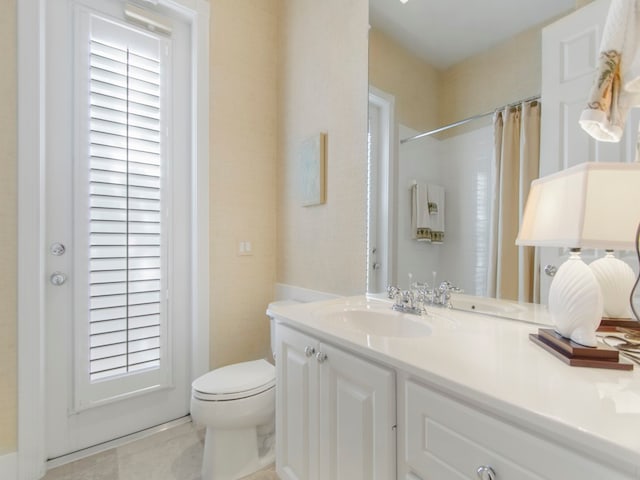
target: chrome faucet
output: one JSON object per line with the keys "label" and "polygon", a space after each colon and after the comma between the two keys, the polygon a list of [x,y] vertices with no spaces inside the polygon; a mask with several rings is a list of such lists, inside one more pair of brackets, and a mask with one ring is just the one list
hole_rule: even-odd
{"label": "chrome faucet", "polygon": [[394,300],[392,309],[400,312],[420,315],[424,313],[426,305],[433,306],[443,306],[447,308],[451,308],[451,293],[462,293],[463,290],[455,286],[450,282],[444,281],[436,288],[430,289],[427,285],[422,286],[415,283],[409,290],[402,290],[396,286],[388,286],[387,289],[388,298]]}
{"label": "chrome faucet", "polygon": [[404,291],[395,286],[388,286],[387,289],[388,298],[394,300],[394,303],[392,307],[393,310],[412,314],[421,315],[424,311],[424,297],[421,291],[416,289],[404,290]]}
{"label": "chrome faucet", "polygon": [[451,296],[451,290],[453,286],[449,281],[443,281],[439,286],[437,290],[437,304],[444,306],[447,308],[451,308],[451,304],[450,300]]}
{"label": "chrome faucet", "polygon": [[439,286],[437,290],[437,299],[435,304],[443,306],[447,308],[451,308],[452,307],[450,299],[451,299],[451,293],[463,293],[463,290],[459,288],[454,286],[451,282],[447,281],[443,281]]}

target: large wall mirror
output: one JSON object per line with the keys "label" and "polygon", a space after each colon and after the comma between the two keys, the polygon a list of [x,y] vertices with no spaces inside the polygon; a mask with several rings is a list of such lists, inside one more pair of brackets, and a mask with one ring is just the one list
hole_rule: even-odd
{"label": "large wall mirror", "polygon": [[[494,150],[494,127],[491,112],[498,107],[539,95],[541,82],[541,28],[575,9],[576,0],[548,0],[532,2],[527,0],[431,2],[420,0],[369,0],[370,11],[369,60],[370,106],[370,181],[368,255],[369,261],[368,292],[382,292],[390,282],[406,289],[412,281],[432,284],[447,280],[472,295],[490,296],[487,280],[490,245],[490,224],[495,183],[492,161]],[[431,185],[444,194],[446,214],[442,242],[428,242],[415,238],[411,220],[412,185],[417,183]],[[413,141],[401,142],[407,138],[473,117],[472,121]]]}

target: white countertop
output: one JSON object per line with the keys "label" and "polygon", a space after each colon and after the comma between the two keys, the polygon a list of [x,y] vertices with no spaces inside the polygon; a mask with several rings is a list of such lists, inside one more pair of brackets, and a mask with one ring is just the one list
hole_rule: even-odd
{"label": "white countertop", "polygon": [[[391,366],[509,422],[514,423],[606,462],[640,474],[640,366],[636,365],[633,371],[570,367],[529,340],[529,333],[536,333],[540,325],[480,314],[435,307],[428,309],[427,315],[413,316],[413,320],[429,325],[430,335],[413,338],[373,336],[349,326],[335,316],[327,318],[324,313],[350,309],[391,310],[391,302],[360,296],[286,306],[273,305],[267,312],[278,321],[291,325],[325,340]],[[520,315],[521,320],[543,323],[547,319],[542,308],[533,306],[535,313]]]}

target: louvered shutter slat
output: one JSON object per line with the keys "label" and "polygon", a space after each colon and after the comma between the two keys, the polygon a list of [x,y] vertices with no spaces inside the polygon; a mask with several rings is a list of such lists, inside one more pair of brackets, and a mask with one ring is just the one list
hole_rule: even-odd
{"label": "louvered shutter slat", "polygon": [[148,362],[156,360],[159,356],[159,348],[155,349],[137,352],[129,353],[128,357],[131,364],[135,364],[139,363]]}
{"label": "louvered shutter slat", "polygon": [[114,124],[127,125],[127,117],[126,112],[121,111],[112,109],[113,108],[102,107],[94,103],[90,107],[91,122],[101,121],[102,120],[110,122]]}
{"label": "louvered shutter slat", "polygon": [[156,179],[160,179],[160,171],[159,167],[160,166],[133,162],[129,162],[129,171],[130,175],[137,175],[149,177]]}
{"label": "louvered shutter slat", "polygon": [[113,282],[119,282],[126,281],[127,275],[123,269],[119,271],[92,271],[89,277],[90,285]]}
{"label": "louvered shutter slat", "polygon": [[121,318],[122,319],[108,320],[100,322],[93,322],[90,329],[90,334],[96,334],[119,331],[124,331],[127,327],[127,323],[125,319]]}
{"label": "louvered shutter slat", "polygon": [[135,318],[131,318],[129,324],[129,329],[138,329],[145,328],[158,327],[158,332],[159,330],[160,320],[159,315],[147,315],[145,316],[140,316]]}
{"label": "louvered shutter slat", "polygon": [[129,336],[130,340],[146,339],[155,337],[159,336],[159,325],[153,325],[151,326],[143,327],[134,329],[130,329],[130,333]]}
{"label": "louvered shutter slat", "polygon": [[160,269],[149,268],[147,269],[141,269],[134,271],[129,272],[129,281],[150,280],[155,280],[160,279]]}
{"label": "louvered shutter slat", "polygon": [[95,284],[90,286],[90,293],[91,297],[105,296],[109,295],[124,294],[127,292],[127,287],[126,283],[122,282],[113,282],[109,283]]}
{"label": "louvered shutter slat", "polygon": [[128,309],[130,317],[137,316],[143,316],[153,314],[159,314],[160,312],[159,304],[145,304],[141,305],[131,305]]}
{"label": "louvered shutter slat", "polygon": [[142,129],[145,129],[153,131],[158,131],[159,123],[159,119],[141,115],[137,115],[131,112],[130,111],[128,118],[128,122],[130,126]]}

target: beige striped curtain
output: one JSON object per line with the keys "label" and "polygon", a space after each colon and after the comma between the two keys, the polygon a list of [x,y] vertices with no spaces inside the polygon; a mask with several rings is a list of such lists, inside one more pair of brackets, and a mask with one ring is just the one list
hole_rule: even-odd
{"label": "beige striped curtain", "polygon": [[488,296],[493,296],[497,298],[530,302],[539,302],[539,269],[534,247],[517,247],[515,243],[522,214],[529,190],[531,181],[538,177],[539,167],[540,119],[541,104],[537,101],[524,103],[516,107],[509,107],[494,114],[494,154],[493,165],[495,192],[492,200],[488,276]]}

